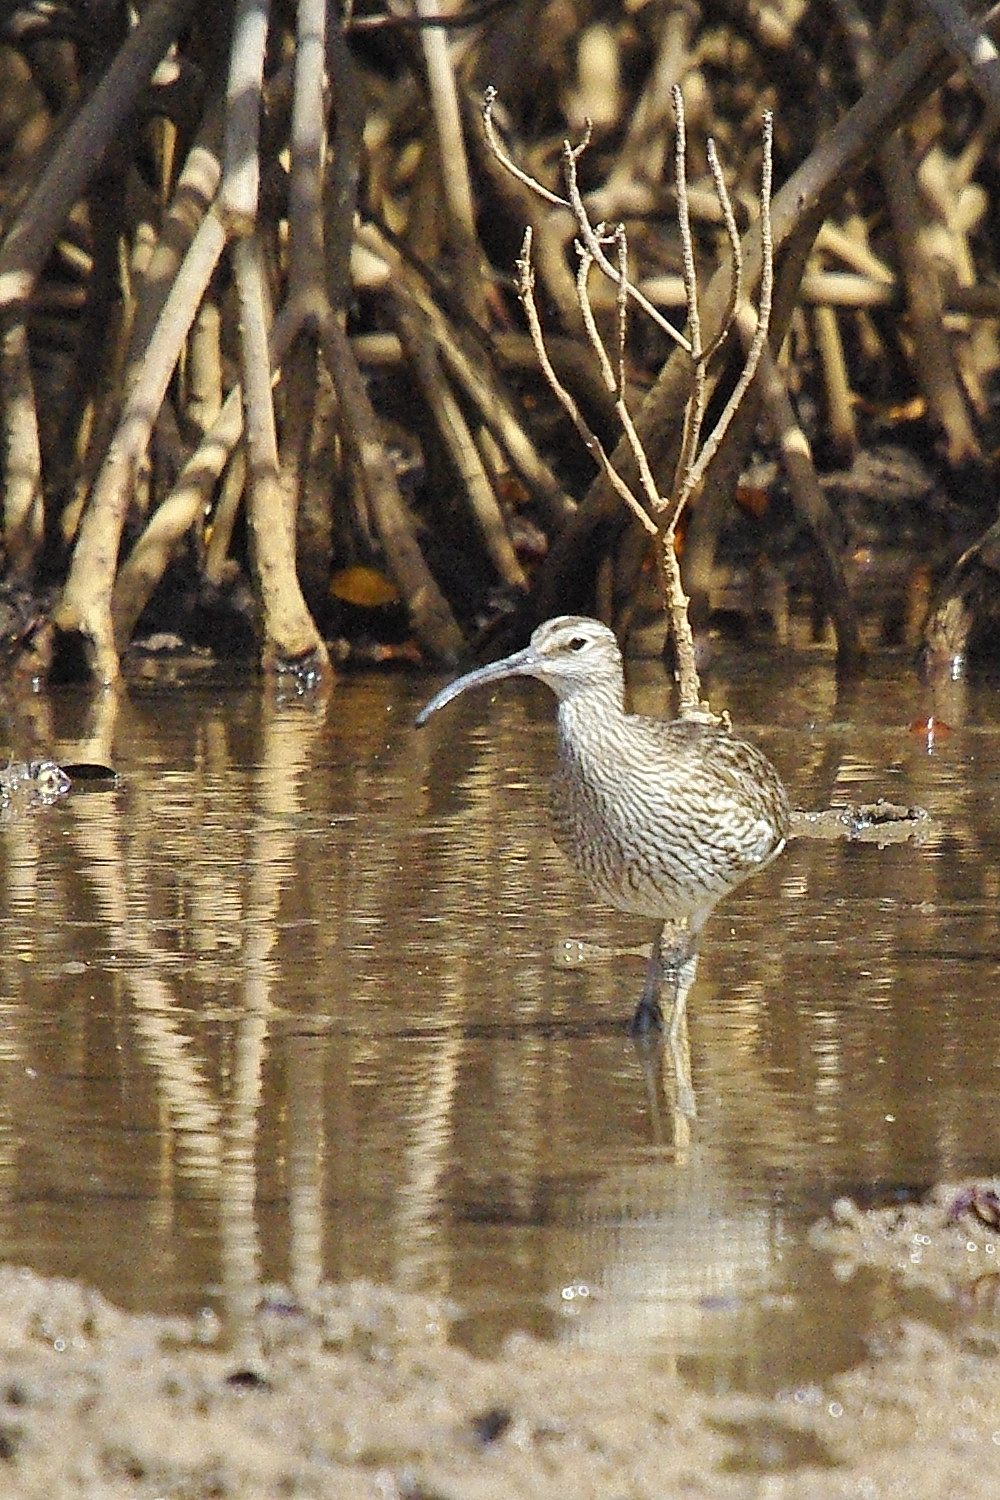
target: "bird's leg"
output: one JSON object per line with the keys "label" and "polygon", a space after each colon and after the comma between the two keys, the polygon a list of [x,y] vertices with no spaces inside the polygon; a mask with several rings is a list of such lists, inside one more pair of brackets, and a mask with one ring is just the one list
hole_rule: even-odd
{"label": "bird's leg", "polygon": [[666,1027],[668,1040],[672,1049],[676,1046],[685,1018],[687,996],[694,979],[697,959],[697,933],[688,927],[673,923],[663,923],[653,943],[642,993],[629,1027],[630,1035],[638,1039],[647,1038],[664,1030],[664,1012],[660,1001],[665,982],[670,996],[669,1016]]}
{"label": "bird's leg", "polygon": [[664,927],[662,923],[654,939],[646,972],[642,994],[629,1025],[629,1034],[635,1039],[646,1039],[663,1030],[663,1014],[660,1003],[660,995],[663,979],[662,948]]}
{"label": "bird's leg", "polygon": [[697,935],[690,930],[679,935],[663,966],[665,973],[672,987],[673,997],[667,1032],[669,1045],[672,1051],[676,1051],[685,1024],[687,998],[694,981],[697,965]]}

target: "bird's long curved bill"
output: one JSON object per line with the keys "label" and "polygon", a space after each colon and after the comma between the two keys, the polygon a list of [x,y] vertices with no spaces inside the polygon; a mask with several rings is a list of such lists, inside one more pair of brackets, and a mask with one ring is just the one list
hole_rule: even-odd
{"label": "bird's long curved bill", "polygon": [[530,646],[521,651],[472,671],[454,680],[433,697],[416,716],[415,727],[422,727],[429,717],[465,691],[515,675],[529,675],[534,659]]}

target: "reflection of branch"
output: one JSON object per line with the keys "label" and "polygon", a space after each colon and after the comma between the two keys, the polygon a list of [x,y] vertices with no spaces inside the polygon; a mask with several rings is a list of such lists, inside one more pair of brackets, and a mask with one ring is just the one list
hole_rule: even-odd
{"label": "reflection of branch", "polygon": [[96,798],[81,798],[70,803],[74,817],[74,830],[107,932],[107,949],[124,954],[123,976],[132,998],[133,1025],[145,1048],[147,1058],[176,1133],[176,1155],[184,1170],[200,1191],[214,1198],[217,1194],[221,1157],[219,1134],[220,1113],[203,1061],[193,1054],[193,1045],[178,1019],[179,1001],[161,975],[169,971],[172,956],[155,946],[145,922],[131,913],[129,891],[147,889],[146,878],[130,881],[116,825],[108,824]]}

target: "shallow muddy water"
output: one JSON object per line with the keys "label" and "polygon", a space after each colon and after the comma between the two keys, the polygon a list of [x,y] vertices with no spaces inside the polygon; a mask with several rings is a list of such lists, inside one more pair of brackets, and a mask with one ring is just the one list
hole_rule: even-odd
{"label": "shallow muddy water", "polygon": [[[112,763],[123,777],[118,791],[75,790],[61,803],[0,824],[0,1259],[90,1283],[130,1310],[245,1309],[262,1279],[280,1278],[302,1293],[322,1281],[369,1276],[408,1291],[445,1293],[462,1308],[457,1337],[481,1353],[518,1328],[587,1348],[644,1346],[707,1389],[783,1390],[846,1368],[898,1293],[871,1274],[840,1284],[803,1232],[842,1193],[868,1201],[995,1167],[1000,1153],[997,895],[1000,888],[1000,697],[986,684],[934,704],[901,658],[878,661],[864,682],[839,696],[827,658],[802,654],[778,664],[740,657],[721,664],[710,684],[712,701],[773,756],[800,807],[887,797],[928,807],[937,822],[922,842],[888,846],[796,840],[770,869],[723,904],[706,929],[688,1020],[697,1120],[676,1112],[672,1078],[645,1071],[624,1030],[640,988],[647,930],[592,901],[550,843],[545,783],[552,752],[552,699],[537,685],[511,684],[460,700],[418,733],[411,718],[437,681],[386,677],[344,679],[323,703],[280,702],[257,688],[135,686],[120,704],[58,694],[8,708],[9,753]],[[631,668],[635,706],[660,712],[664,680],[651,663]],[[953,725],[932,742],[908,727],[933,711]]]}

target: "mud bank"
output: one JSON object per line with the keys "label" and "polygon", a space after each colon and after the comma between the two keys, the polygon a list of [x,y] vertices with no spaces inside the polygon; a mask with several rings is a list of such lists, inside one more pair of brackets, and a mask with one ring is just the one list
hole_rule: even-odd
{"label": "mud bank", "polygon": [[[0,1275],[0,1494],[40,1500],[58,1497],[237,1497],[241,1500],[312,1497],[358,1500],[492,1500],[496,1497],[630,1497],[766,1497],[770,1500],[824,1500],[839,1497],[995,1497],[1000,1491],[1000,1332],[993,1307],[974,1297],[950,1333],[919,1323],[886,1321],[866,1362],[826,1383],[770,1400],[698,1394],[652,1356],[587,1354],[515,1336],[497,1361],[478,1360],[448,1342],[454,1308],[363,1284],[323,1287],[301,1301],[269,1288],[240,1348],[220,1348],[220,1329],[212,1317],[160,1319],[127,1315],[87,1288],[5,1266]],[[892,1278],[918,1277],[961,1308],[970,1266],[994,1238],[992,1187],[944,1186],[922,1203],[864,1212],[842,1203],[813,1234],[847,1274],[865,1264]]]}

